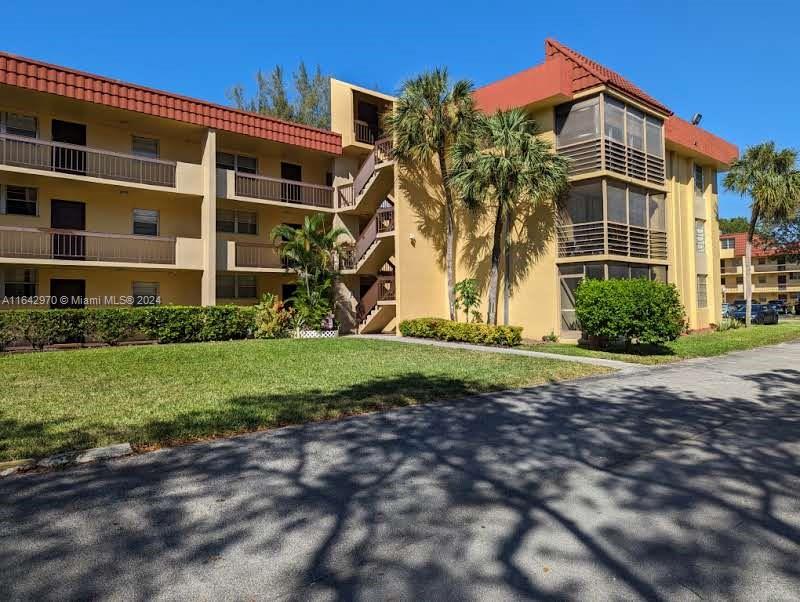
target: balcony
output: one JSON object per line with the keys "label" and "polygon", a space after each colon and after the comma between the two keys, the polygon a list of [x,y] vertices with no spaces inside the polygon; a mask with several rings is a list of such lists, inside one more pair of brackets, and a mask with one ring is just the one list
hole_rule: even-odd
{"label": "balcony", "polygon": [[663,158],[651,155],[639,150],[609,139],[598,138],[557,148],[557,153],[565,157],[570,161],[569,176],[576,176],[604,170],[639,180],[661,185],[665,183],[665,164]]}
{"label": "balcony", "polygon": [[0,256],[39,263],[43,261],[86,262],[99,262],[133,264],[166,265],[194,269],[200,269],[201,248],[200,239],[193,239],[117,234],[41,228],[6,227],[0,225]]}
{"label": "balcony", "polygon": [[102,150],[84,146],[80,146],[6,134],[0,134],[0,164],[17,167],[113,180],[123,182],[175,188],[177,163]]}
{"label": "balcony", "polygon": [[[368,260],[374,255],[383,238],[389,238],[394,232],[395,227],[394,214],[394,207],[381,207],[363,229],[352,247],[342,250],[339,255],[339,266],[341,270],[357,272],[366,265]],[[370,271],[374,272],[388,259],[388,255],[393,247],[393,243],[385,253],[369,262]]]}
{"label": "balcony", "polygon": [[271,269],[282,270],[286,267],[280,255],[278,246],[274,244],[235,242],[235,260],[234,267],[239,268]]}
{"label": "balcony", "polygon": [[239,172],[229,172],[235,179],[234,187],[236,197],[255,199],[325,209],[334,209],[334,188],[332,187],[312,184]]}
{"label": "balcony", "polygon": [[[340,210],[344,210],[357,208],[372,189],[377,190],[377,196],[373,195],[373,200],[380,202],[380,197],[392,183],[392,175],[391,170],[383,170],[393,162],[392,152],[393,146],[391,139],[386,138],[376,142],[373,151],[367,157],[361,166],[352,183],[341,184],[337,189],[337,205]],[[367,204],[366,210],[374,209],[373,205]]]}
{"label": "balcony", "polygon": [[612,255],[657,260],[667,260],[667,234],[663,231],[608,221],[598,221],[576,224],[557,224],[558,250],[558,258],[565,258],[596,255]]}
{"label": "balcony", "polygon": [[356,141],[367,144],[375,144],[375,141],[380,138],[380,133],[377,126],[369,124],[368,122],[356,119],[354,122],[354,136]]}

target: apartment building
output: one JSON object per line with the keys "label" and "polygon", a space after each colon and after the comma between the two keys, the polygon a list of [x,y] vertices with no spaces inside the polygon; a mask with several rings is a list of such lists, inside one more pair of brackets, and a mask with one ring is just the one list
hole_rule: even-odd
{"label": "apartment building", "polygon": [[[794,304],[800,301],[800,263],[754,243],[752,254],[752,263],[750,273],[753,302],[763,302],[778,299]],[[747,237],[745,233],[720,235],[720,245],[721,297],[723,302],[730,303],[745,298],[744,281],[744,257]]]}
{"label": "apartment building", "polygon": [[[0,52],[0,287],[7,309],[36,300],[48,307],[70,306],[77,297],[106,302],[193,304],[254,303],[266,291],[287,299],[294,292],[293,277],[282,264],[269,234],[275,224],[300,224],[309,213],[325,213],[333,224],[348,229],[351,245],[339,260],[336,316],[349,332],[392,332],[401,318],[447,315],[439,177],[435,166],[400,167],[391,160],[391,143],[381,130],[381,115],[392,107],[393,97],[336,80],[331,81],[332,131],[311,128]],[[716,175],[738,155],[735,146],[673,115],[669,109],[624,78],[553,40],[547,40],[542,64],[476,90],[476,101],[486,111],[519,106],[529,111],[558,152],[572,159],[570,197],[556,208],[541,206],[515,223],[510,317],[531,339],[551,332],[575,337],[574,292],[582,277],[649,277],[678,285],[693,328],[704,328],[719,315],[719,264]],[[490,224],[464,211],[458,219],[458,279],[475,277],[483,283],[488,272]]]}

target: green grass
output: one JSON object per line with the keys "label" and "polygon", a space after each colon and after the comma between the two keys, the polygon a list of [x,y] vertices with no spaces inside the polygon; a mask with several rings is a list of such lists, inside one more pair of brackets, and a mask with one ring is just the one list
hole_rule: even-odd
{"label": "green grass", "polygon": [[800,320],[785,320],[776,325],[760,326],[752,326],[748,329],[742,328],[720,332],[708,332],[686,335],[666,345],[664,349],[637,354],[611,351],[601,351],[583,348],[573,344],[557,343],[536,344],[524,347],[532,350],[577,356],[604,358],[643,364],[658,364],[698,357],[709,357],[731,352],[800,339]]}
{"label": "green grass", "polygon": [[377,410],[602,373],[606,370],[586,365],[490,353],[482,353],[379,341],[344,339],[334,340],[273,340],[114,348],[8,355],[0,357],[4,385],[0,391],[0,460],[43,456],[65,450],[78,449],[125,441],[144,448],[291,424],[330,419]]}

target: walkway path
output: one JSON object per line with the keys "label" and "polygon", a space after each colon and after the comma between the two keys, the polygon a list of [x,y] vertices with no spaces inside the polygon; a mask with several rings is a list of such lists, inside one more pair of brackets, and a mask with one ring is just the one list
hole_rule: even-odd
{"label": "walkway path", "polygon": [[420,338],[375,334],[356,335],[360,338],[366,338],[387,341],[463,349],[476,351],[520,355],[532,357],[580,363],[608,367],[627,372],[637,371],[652,367],[649,366],[607,359],[581,356],[575,356],[504,347],[485,346],[458,342],[451,342]]}

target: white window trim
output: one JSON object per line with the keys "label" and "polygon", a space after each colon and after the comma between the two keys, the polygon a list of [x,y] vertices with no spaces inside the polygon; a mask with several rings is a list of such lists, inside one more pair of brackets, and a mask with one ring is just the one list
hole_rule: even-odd
{"label": "white window trim", "polygon": [[[36,190],[36,199],[35,204],[36,210],[34,215],[18,214],[9,214],[16,217],[25,218],[38,218],[40,215],[40,205],[38,192],[38,188],[31,186],[22,186],[10,185],[22,188]],[[7,212],[7,202],[8,184],[0,184],[0,215],[9,215]]]}

